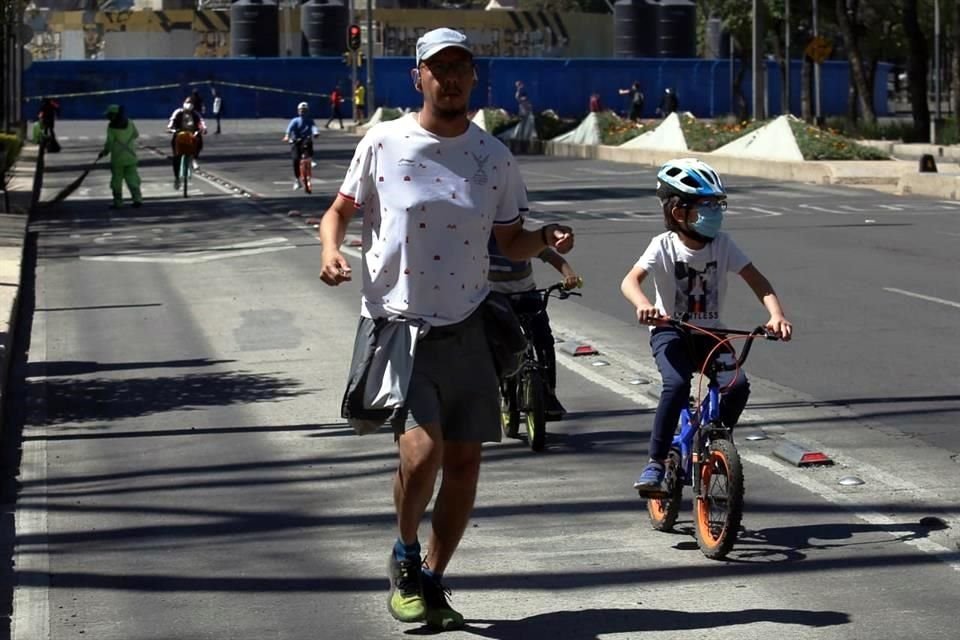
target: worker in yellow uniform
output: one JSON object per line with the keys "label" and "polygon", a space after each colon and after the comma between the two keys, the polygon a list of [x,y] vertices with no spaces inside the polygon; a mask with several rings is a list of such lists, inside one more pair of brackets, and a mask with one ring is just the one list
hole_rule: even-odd
{"label": "worker in yellow uniform", "polygon": [[105,115],[109,121],[106,140],[103,148],[99,154],[98,159],[107,155],[111,155],[111,187],[113,198],[111,208],[119,208],[122,204],[122,186],[125,181],[132,198],[134,207],[138,207],[142,204],[141,183],[137,168],[138,162],[136,151],[136,141],[139,135],[135,124],[125,116],[122,106],[113,104],[108,106]]}
{"label": "worker in yellow uniform", "polygon": [[362,124],[366,118],[366,100],[365,93],[366,93],[364,84],[359,79],[356,83],[354,91],[354,113],[356,124]]}

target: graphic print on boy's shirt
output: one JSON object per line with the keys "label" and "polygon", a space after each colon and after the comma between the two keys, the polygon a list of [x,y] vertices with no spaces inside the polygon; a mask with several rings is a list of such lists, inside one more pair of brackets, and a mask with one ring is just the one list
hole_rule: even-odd
{"label": "graphic print on boy's shirt", "polygon": [[686,262],[675,262],[674,267],[675,284],[674,317],[679,318],[685,317],[689,320],[714,320],[719,318],[718,264],[715,260],[709,262],[700,270]]}

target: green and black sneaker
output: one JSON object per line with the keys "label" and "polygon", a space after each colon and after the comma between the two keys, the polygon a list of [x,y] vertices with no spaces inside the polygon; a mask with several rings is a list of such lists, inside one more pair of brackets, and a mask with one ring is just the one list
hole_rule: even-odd
{"label": "green and black sneaker", "polygon": [[460,629],[465,626],[464,617],[450,606],[447,598],[451,595],[450,590],[444,587],[440,581],[428,575],[423,575],[422,584],[423,598],[426,604],[426,623],[429,628],[443,631]]}
{"label": "green and black sneaker", "polygon": [[400,561],[396,560],[395,555],[391,552],[388,568],[391,587],[388,599],[388,608],[392,616],[397,620],[403,622],[420,622],[424,620],[426,615],[425,599],[422,592],[421,563],[419,557]]}

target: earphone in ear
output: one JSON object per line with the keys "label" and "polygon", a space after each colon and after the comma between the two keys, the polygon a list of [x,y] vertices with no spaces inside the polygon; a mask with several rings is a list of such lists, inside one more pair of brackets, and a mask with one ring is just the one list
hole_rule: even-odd
{"label": "earphone in ear", "polygon": [[421,79],[419,69],[411,69],[411,77],[413,81],[414,86],[417,91],[421,91],[422,87]]}

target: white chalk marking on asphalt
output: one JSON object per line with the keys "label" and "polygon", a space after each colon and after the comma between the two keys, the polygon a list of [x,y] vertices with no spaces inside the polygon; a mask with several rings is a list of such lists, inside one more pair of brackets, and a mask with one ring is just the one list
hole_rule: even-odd
{"label": "white chalk marking on asphalt", "polygon": [[[14,549],[14,565],[19,573],[32,573],[35,579],[30,585],[15,585],[13,596],[13,611],[11,616],[12,640],[50,640],[49,585],[50,561],[48,545],[47,494],[46,474],[47,470],[47,453],[45,439],[25,440],[22,450],[21,473],[20,481],[29,483],[33,488],[32,507],[28,509],[23,507],[15,509],[15,526],[18,537],[30,537],[36,540],[27,551]],[[36,313],[33,319],[33,336],[30,347],[38,362],[46,361],[45,313]]]}
{"label": "white chalk marking on asphalt", "polygon": [[841,208],[854,212],[861,213],[871,212],[873,209],[866,209],[857,207],[850,205],[837,205]]}
{"label": "white chalk marking on asphalt", "polygon": [[797,208],[802,208],[807,209],[814,210],[826,213],[835,214],[839,214],[843,215],[848,213],[847,212],[830,209],[814,205],[806,204],[799,204]]}
{"label": "white chalk marking on asphalt", "polygon": [[907,209],[902,206],[898,205],[878,204],[878,207],[894,211],[903,211]]}
{"label": "white chalk marking on asphalt", "polygon": [[784,214],[780,212],[773,211],[759,207],[750,206],[748,207],[743,207],[743,208],[774,217],[778,217]]}
{"label": "white chalk marking on asphalt", "polygon": [[[858,493],[845,494],[814,481],[802,474],[786,473],[788,467],[764,455],[740,451],[741,457],[754,464],[762,467],[793,484],[813,493],[835,504],[842,506],[856,517],[876,526],[884,528],[891,528],[904,523],[874,511],[867,511],[857,508]],[[960,571],[960,563],[956,552],[927,538],[899,539],[899,541],[935,556],[956,571]],[[891,536],[898,537],[898,532],[888,531]]]}
{"label": "white chalk marking on asphalt", "polygon": [[[213,247],[196,252],[142,252],[92,256],[81,256],[80,260],[89,261],[143,263],[192,264],[261,254],[287,250],[297,248],[282,237],[276,237],[217,247]],[[279,244],[281,246],[263,246]]]}
{"label": "white chalk marking on asphalt", "polygon": [[956,302],[922,294],[894,288],[883,287],[883,290],[893,293],[924,300],[953,307],[960,308],[960,302]]}
{"label": "white chalk marking on asphalt", "polygon": [[[815,481],[805,475],[762,455],[740,450],[741,457],[756,465],[761,466],[784,480],[800,487],[830,502],[843,506],[856,517],[881,527],[890,527],[901,523],[879,512],[868,510],[858,509],[854,501],[854,493],[850,498],[830,487]],[[587,366],[558,351],[557,363],[599,386],[629,400],[646,409],[655,409],[658,403],[652,396],[632,389],[607,377]],[[906,540],[899,539],[897,531],[889,531],[891,536],[925,553],[931,554],[955,570],[960,571],[960,562],[956,551],[925,538]],[[881,486],[887,486],[886,482],[880,481],[878,473],[872,472],[868,466],[846,456],[842,456],[845,466],[857,469],[858,474]],[[899,486],[916,495],[926,494],[924,490],[904,480]],[[600,345],[586,339],[602,353],[609,353]],[[751,422],[749,411],[743,415],[742,422]],[[556,333],[563,333],[562,328]]]}

